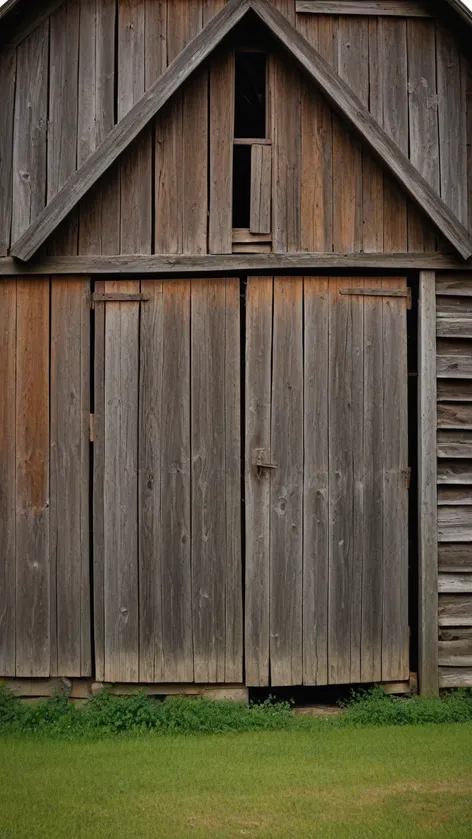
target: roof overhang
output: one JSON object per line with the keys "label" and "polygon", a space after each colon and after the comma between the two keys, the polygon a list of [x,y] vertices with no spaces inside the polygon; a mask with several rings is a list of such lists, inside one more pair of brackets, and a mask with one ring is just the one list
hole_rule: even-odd
{"label": "roof overhang", "polygon": [[465,260],[472,256],[472,242],[469,232],[393,141],[383,130],[350,88],[282,14],[267,0],[231,0],[182,51],[167,69],[120,122],[115,126],[97,149],[69,179],[61,190],[13,245],[11,255],[23,261],[28,261],[87,193],[195,70],[201,65],[250,10],[267,26],[268,30],[328,99],[331,104],[356,131],[389,172],[400,182],[408,194]]}

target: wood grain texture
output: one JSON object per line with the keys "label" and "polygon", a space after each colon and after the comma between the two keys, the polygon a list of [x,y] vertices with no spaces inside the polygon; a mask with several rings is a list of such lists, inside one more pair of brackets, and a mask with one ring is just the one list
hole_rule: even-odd
{"label": "wood grain texture", "polygon": [[[408,377],[406,335],[406,308],[404,300],[392,298],[383,301],[384,379],[384,436],[385,442],[384,509],[389,511],[384,518],[384,545],[388,545],[389,559],[384,570],[383,628],[382,643],[382,677],[384,681],[397,680],[400,672],[404,679],[408,678],[409,668],[408,591],[408,494],[405,474],[408,469],[408,409],[407,386]],[[406,288],[406,280],[384,280],[381,285],[385,288]],[[397,336],[404,336],[402,341]]]}
{"label": "wood grain texture", "polygon": [[438,378],[463,379],[468,379],[472,378],[472,358],[468,355],[438,355],[437,360],[437,372]]}
{"label": "wood grain texture", "polygon": [[231,254],[232,244],[233,161],[234,111],[234,54],[215,56],[210,65],[210,96],[209,115],[210,120],[209,139],[209,169],[210,183],[209,206],[209,252],[213,254],[222,253]]}
{"label": "wood grain texture", "polygon": [[[459,460],[440,460],[438,463],[438,484],[449,484],[466,485],[472,482],[472,462]],[[444,540],[447,541],[454,541],[452,540]]]}
{"label": "wood grain texture", "polygon": [[55,278],[52,282],[51,311],[51,460],[50,543],[51,587],[51,622],[54,626],[57,649],[52,648],[53,674],[70,677],[92,675],[91,652],[89,549],[89,495],[90,331],[89,281]]}
{"label": "wood grain texture", "polygon": [[[364,147],[363,155],[363,252],[378,252],[384,250],[384,173],[382,168],[372,155],[371,156]],[[380,30],[380,21],[371,18],[368,23],[369,33],[368,55],[369,59],[369,110],[379,124],[383,126],[383,103],[382,96],[384,71],[379,34]]]}
{"label": "wood grain texture", "polygon": [[303,282],[301,278],[285,278],[275,277],[274,284],[271,430],[271,455],[277,465],[271,477],[270,528],[270,651],[271,685],[302,684],[302,629],[303,509]]}
{"label": "wood grain texture", "polygon": [[458,487],[440,486],[438,489],[438,504],[446,506],[455,506],[472,505],[472,490],[467,487]]}
{"label": "wood grain texture", "polygon": [[272,169],[272,147],[267,145],[255,144],[251,148],[251,184],[250,207],[250,232],[256,234],[267,234],[271,233]]}
{"label": "wood grain texture", "polygon": [[438,538],[440,542],[468,542],[472,541],[472,510],[470,506],[441,506],[438,510]]}
{"label": "wood grain texture", "polygon": [[[228,280],[223,285],[216,280],[203,280],[193,285],[191,301],[191,398],[192,410],[191,433],[192,459],[192,550],[193,634],[195,681],[202,683],[225,682],[227,656],[226,631],[236,621],[241,628],[241,590],[238,582],[241,578],[241,564],[238,531],[238,505],[234,506],[240,486],[238,463],[240,433],[239,420],[236,410],[239,388],[239,357],[233,346],[239,343],[239,318],[229,308],[239,308],[239,285],[237,280]],[[235,669],[242,676],[242,659],[234,661],[234,648],[228,659],[229,670]],[[230,414],[226,413],[226,387],[231,392],[233,407]],[[229,522],[227,519],[227,493],[233,501]],[[227,314],[231,317],[232,335],[226,336]],[[227,527],[237,543],[227,544]],[[233,449],[231,460],[226,461],[227,448]],[[241,651],[242,635],[234,640]],[[233,591],[228,588],[230,581],[237,586]],[[231,355],[227,355],[226,349],[232,349]],[[227,616],[227,604],[231,611]]]}
{"label": "wood grain texture", "polygon": [[205,31],[191,41],[168,70],[148,90],[135,106],[112,130],[97,150],[69,180],[63,189],[50,204],[39,222],[16,246],[18,255],[29,258],[95,183],[117,159],[190,75],[208,56],[224,37],[245,14],[248,7],[247,1],[231,0],[227,6],[209,22]]}
{"label": "wood grain texture", "polygon": [[437,454],[439,458],[472,458],[472,433],[465,431],[455,431],[439,430],[437,437]]}
{"label": "wood grain texture", "polygon": [[415,2],[398,2],[398,0],[377,0],[377,2],[357,2],[353,0],[344,0],[340,2],[333,2],[329,0],[296,0],[296,13],[323,15],[375,15],[398,16],[428,17],[429,15],[423,3]]}
{"label": "wood grain texture", "polygon": [[19,238],[43,209],[46,202],[46,173],[48,65],[49,35],[49,25],[45,22],[21,44],[17,53],[17,70],[13,150],[13,197],[12,220],[12,242]]}
{"label": "wood grain texture", "polygon": [[437,385],[437,392],[438,402],[452,402],[457,401],[468,402],[472,401],[472,381],[468,380],[463,381],[445,380],[438,380]]}
{"label": "wood grain texture", "polygon": [[273,277],[248,277],[246,321],[245,432],[245,541],[246,561],[245,584],[245,681],[248,686],[269,686],[269,649],[270,535],[269,516],[271,493],[271,470],[257,470],[254,461],[255,453],[260,451],[269,463],[271,459],[271,368],[273,293]]}
{"label": "wood grain texture", "polygon": [[270,56],[269,75],[270,98],[272,113],[272,144],[273,148],[272,187],[273,204],[272,213],[273,248],[276,253],[300,251],[300,229],[301,191],[300,174],[301,150],[300,77],[298,71],[277,51]]}
{"label": "wood grain texture", "polygon": [[0,470],[2,477],[0,488],[0,543],[2,547],[0,555],[0,675],[5,676],[14,676],[16,671],[15,633],[16,617],[16,465],[16,379],[17,317],[17,281],[9,281],[0,286],[0,387],[3,397],[0,402]]}
{"label": "wood grain texture", "polygon": [[14,50],[0,52],[0,100],[3,104],[3,116],[0,125],[0,256],[6,255],[10,246],[11,236],[13,185],[12,181],[13,163],[13,135],[15,96],[16,70],[16,54]]}
{"label": "wood grain texture", "polygon": [[438,587],[439,593],[455,593],[459,594],[472,593],[472,574],[470,573],[463,574],[453,573],[440,573],[438,581]]}
{"label": "wood grain texture", "polygon": [[[417,169],[434,189],[439,192],[440,175],[439,166],[440,151],[439,147],[438,104],[436,73],[436,33],[434,21],[413,20],[407,22],[408,76],[408,96],[410,159]],[[435,233],[412,204],[408,209],[408,247],[410,251],[434,250],[436,237]]]}
{"label": "wood grain texture", "polygon": [[437,477],[436,450],[437,446],[436,385],[436,336],[435,331],[436,311],[435,274],[423,271],[420,275],[418,321],[418,368],[420,372],[418,386],[418,477],[419,499],[418,519],[419,535],[419,682],[422,695],[436,695],[438,691],[437,674]]}
{"label": "wood grain texture", "polygon": [[461,595],[441,594],[439,597],[439,626],[452,626],[456,627],[467,626],[472,626],[472,597],[468,595]]}
{"label": "wood grain texture", "polygon": [[16,676],[32,677],[48,676],[50,672],[50,622],[49,496],[49,280],[30,279],[18,283],[17,290],[16,399],[16,643]]}
{"label": "wood grain texture", "polygon": [[170,682],[190,682],[194,680],[194,668],[192,622],[191,522],[190,351],[190,321],[191,285],[189,280],[178,280],[177,282],[163,281],[163,324],[164,336],[162,382],[161,482],[162,584],[161,594],[164,660],[164,679]]}
{"label": "wood grain texture", "polygon": [[472,667],[456,668],[452,667],[448,668],[441,667],[439,671],[439,686],[446,689],[472,687]]}
{"label": "wood grain texture", "polygon": [[438,337],[463,338],[472,338],[472,316],[446,317],[443,316],[437,319],[437,333]]}
{"label": "wood grain texture", "polygon": [[456,272],[452,273],[446,273],[438,276],[436,287],[436,294],[439,296],[455,296],[468,297],[472,296],[472,283],[467,274],[460,272]]}
{"label": "wood grain texture", "polygon": [[472,545],[464,543],[452,543],[448,544],[444,543],[439,545],[438,552],[438,557],[439,567],[441,571],[457,571],[461,572],[472,568]]}
{"label": "wood grain texture", "polygon": [[304,403],[303,407],[304,423],[303,554],[303,684],[328,684],[328,584],[329,562],[329,424],[328,409],[329,375],[329,279],[306,277],[304,281]]}
{"label": "wood grain texture", "polygon": [[439,111],[439,136],[441,151],[441,196],[446,204],[465,225],[468,219],[467,170],[466,107],[466,88],[464,67],[454,33],[438,23],[436,28],[438,93],[441,104]]}
{"label": "wood grain texture", "polygon": [[163,609],[162,596],[164,559],[163,555],[162,512],[165,501],[162,496],[161,487],[162,461],[163,457],[162,444],[163,413],[165,409],[163,398],[164,316],[163,283],[158,280],[149,280],[141,282],[142,292],[150,296],[150,300],[142,307],[140,323],[140,368],[139,429],[139,644],[139,678],[141,682],[157,682],[163,680],[165,667],[165,653],[163,645]]}
{"label": "wood grain texture", "polygon": [[[105,678],[105,562],[105,520],[104,497],[105,467],[105,306],[98,306],[93,313],[94,341],[94,388],[93,397],[94,419],[93,471],[92,486],[93,566],[93,640],[95,660],[95,677],[102,682]],[[105,281],[95,281],[95,291],[103,293],[106,285]]]}
{"label": "wood grain texture", "polygon": [[[138,512],[137,508],[138,488],[138,448],[137,419],[138,415],[139,305],[135,303],[107,303],[105,316],[104,435],[104,576],[105,680],[110,681],[138,681],[139,625],[138,573]],[[137,283],[121,281],[116,289],[121,292],[135,290]],[[116,284],[109,282],[106,290],[113,291]]]}
{"label": "wood grain texture", "polygon": [[302,140],[301,161],[302,188],[301,193],[301,232],[300,247],[302,251],[327,251],[333,248],[332,165],[332,113],[325,101],[315,88],[305,80],[302,80],[301,115],[301,136]]}
{"label": "wood grain texture", "polygon": [[[463,404],[457,403],[448,403],[440,402],[438,405],[438,428],[443,429],[472,429],[472,405],[468,402]],[[462,382],[460,386],[463,390]]]}

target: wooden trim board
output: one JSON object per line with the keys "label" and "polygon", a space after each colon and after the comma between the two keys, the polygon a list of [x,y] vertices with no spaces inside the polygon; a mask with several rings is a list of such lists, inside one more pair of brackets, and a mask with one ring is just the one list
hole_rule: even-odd
{"label": "wooden trim board", "polygon": [[214,254],[197,256],[160,254],[150,255],[44,257],[40,262],[23,263],[9,257],[0,258],[0,278],[33,275],[154,275],[225,273],[263,271],[370,269],[386,271],[424,270],[447,271],[460,268],[464,272],[472,272],[472,263],[461,266],[449,256],[436,253],[406,254],[369,254],[365,253],[343,254],[311,252],[277,254],[272,252],[261,254]]}
{"label": "wooden trim board", "polygon": [[438,681],[438,544],[437,479],[436,352],[436,293],[434,272],[425,272],[420,273],[419,294],[418,346],[418,509],[419,546],[419,687],[422,695],[438,695]]}
{"label": "wooden trim board", "polygon": [[426,4],[418,2],[402,2],[398,0],[379,0],[375,2],[351,2],[347,0],[340,2],[334,2],[311,0],[296,0],[296,13],[339,15],[386,16],[415,17],[432,17],[426,9]]}

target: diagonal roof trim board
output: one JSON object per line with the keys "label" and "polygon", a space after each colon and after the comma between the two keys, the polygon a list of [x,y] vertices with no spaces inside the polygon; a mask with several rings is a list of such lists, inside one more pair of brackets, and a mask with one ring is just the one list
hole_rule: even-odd
{"label": "diagonal roof trim board", "polygon": [[28,261],[76,205],[192,73],[209,55],[251,8],[264,23],[275,37],[323,92],[334,106],[358,132],[368,145],[404,187],[412,198],[465,259],[472,255],[472,243],[468,231],[379,125],[342,79],[331,68],[285,17],[266,0],[231,0],[184,49],[159,79],[144,95],[127,115],[114,128],[90,158],[69,179],[61,190],[12,247],[11,255],[23,261]]}

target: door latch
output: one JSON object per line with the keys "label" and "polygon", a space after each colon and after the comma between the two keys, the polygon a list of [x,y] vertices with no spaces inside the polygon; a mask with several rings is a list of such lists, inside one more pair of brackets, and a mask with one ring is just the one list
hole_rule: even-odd
{"label": "door latch", "polygon": [[263,449],[257,449],[254,451],[253,462],[256,468],[256,474],[259,479],[262,475],[264,470],[274,470],[278,468],[278,464],[270,462],[267,455],[266,451]]}

